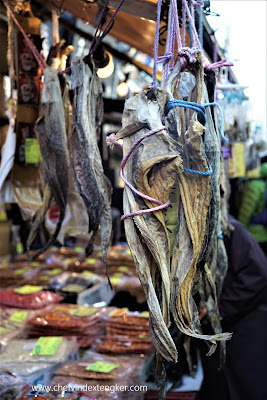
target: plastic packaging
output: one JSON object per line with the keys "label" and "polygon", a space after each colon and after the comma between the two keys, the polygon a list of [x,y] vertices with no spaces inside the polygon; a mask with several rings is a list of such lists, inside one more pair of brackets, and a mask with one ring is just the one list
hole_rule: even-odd
{"label": "plastic packaging", "polygon": [[[39,339],[26,339],[14,340],[7,345],[1,355],[1,362],[0,367],[3,367],[3,365],[11,363],[22,363],[29,362],[50,363],[65,362],[68,358],[70,354],[74,353],[77,349],[77,342],[75,338],[69,339],[64,338],[56,339],[57,343],[55,345],[55,338],[53,343],[51,344],[43,350],[40,351],[41,344],[38,347],[37,341],[40,341],[40,337]],[[37,345],[39,350],[37,352]],[[45,340],[47,341],[47,337]]]}
{"label": "plastic packaging", "polygon": [[105,316],[108,311],[106,308],[100,309],[93,307],[68,304],[61,304],[50,307],[45,310],[39,312],[32,318],[27,321],[27,330],[29,336],[70,336],[74,335],[76,336],[80,346],[87,347],[98,338],[105,335],[105,326],[106,322],[103,317]]}
{"label": "plastic packaging", "polygon": [[99,353],[122,354],[145,354],[152,351],[152,343],[150,339],[148,313],[146,312],[127,312],[127,308],[124,313],[122,309],[115,309],[108,315],[108,319],[106,327],[106,338],[97,340],[94,345],[94,347]]}
{"label": "plastic packaging", "polygon": [[0,304],[21,308],[30,309],[38,309],[46,306],[50,304],[60,302],[63,298],[57,294],[47,291],[40,290],[34,293],[28,294],[22,294],[14,292],[17,289],[7,289],[0,292]]}
{"label": "plastic packaging", "polygon": [[1,371],[0,374],[0,396],[1,400],[16,400],[21,397],[22,393],[26,390],[28,390],[28,386],[26,385],[9,372],[5,371]]}

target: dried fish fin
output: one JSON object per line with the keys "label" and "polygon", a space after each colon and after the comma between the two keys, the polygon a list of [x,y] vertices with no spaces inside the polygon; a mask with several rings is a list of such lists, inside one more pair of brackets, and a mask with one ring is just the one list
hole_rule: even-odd
{"label": "dried fish fin", "polygon": [[33,221],[31,229],[29,235],[27,239],[26,247],[27,247],[28,257],[30,260],[29,250],[30,252],[30,247],[34,240],[40,227],[40,226],[43,222],[45,218],[46,212],[49,210],[50,206],[53,196],[51,190],[47,184],[46,184],[44,192],[43,202],[42,206],[38,209],[33,219]]}
{"label": "dried fish fin", "polygon": [[147,126],[147,123],[143,122],[136,121],[131,123],[117,132],[115,136],[115,140],[123,139],[123,138],[135,133],[139,131]]}

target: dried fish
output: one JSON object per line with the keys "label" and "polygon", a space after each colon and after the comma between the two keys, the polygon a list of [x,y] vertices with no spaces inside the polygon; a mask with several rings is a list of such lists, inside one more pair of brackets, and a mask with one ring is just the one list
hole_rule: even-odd
{"label": "dried fish", "polygon": [[[208,340],[215,344],[217,340],[223,340],[229,338],[229,334],[221,334],[221,330],[217,335],[203,335],[199,323],[197,308],[193,299],[192,292],[200,278],[198,264],[206,248],[205,240],[211,194],[211,176],[185,173],[178,176],[178,181],[181,199],[179,205],[177,218],[178,222],[171,266],[171,310],[175,321],[180,331],[188,335]],[[213,190],[218,187],[218,169],[220,154],[217,150],[218,139],[215,145],[214,154],[207,157],[205,144],[203,139],[205,128],[197,119],[198,115],[195,111],[179,108],[170,110],[166,122],[171,136],[177,135],[177,140],[181,143],[182,151],[183,167],[196,171],[202,171],[206,172],[210,169],[208,164],[212,158],[217,167],[213,182]],[[168,100],[174,100],[174,94],[177,99],[184,99],[187,94],[187,101],[192,101],[198,104],[203,104],[205,88],[201,55],[199,53],[197,64],[188,67],[190,73],[194,75],[196,84],[194,86],[194,79],[190,79],[190,87],[187,92],[182,84],[182,95],[176,87],[180,66],[176,65],[168,78],[166,86]],[[211,135],[208,131],[207,137],[209,141]],[[187,81],[189,76],[184,77]],[[216,348],[212,346],[212,351]]]}
{"label": "dried fish", "polygon": [[[125,178],[139,191],[151,198],[155,198],[163,203],[167,202],[173,185],[178,174],[182,172],[181,159],[179,152],[179,144],[170,137],[163,126],[161,121],[166,100],[165,90],[155,89],[153,100],[149,100],[147,95],[151,88],[145,88],[142,92],[126,101],[122,121],[123,129],[114,137],[118,140],[123,137],[123,152],[125,157],[135,142],[150,130],[159,130],[156,134],[145,138],[137,147],[125,166]],[[169,309],[170,299],[170,257],[168,233],[165,224],[163,211],[158,211],[134,216],[133,220],[129,218],[125,222],[125,228],[128,243],[135,261],[140,280],[146,294],[150,313],[150,331],[152,339],[157,350],[166,360],[177,361],[177,351],[168,329],[170,321]],[[124,210],[126,214],[133,213],[149,208],[153,208],[157,205],[153,201],[139,197],[127,185],[124,191]]]}
{"label": "dried fish", "polygon": [[111,196],[112,190],[110,182],[104,173],[97,141],[97,127],[102,123],[102,97],[101,99],[102,88],[94,67],[90,70],[89,66],[81,60],[76,58],[72,64],[72,88],[74,93],[73,106],[73,118],[74,128],[70,138],[70,146],[71,164],[76,187],[85,204],[89,219],[89,228],[90,240],[85,253],[89,255],[93,250],[94,241],[100,224],[101,228],[101,252],[103,260],[106,266],[106,256],[111,240],[112,217],[111,214]]}
{"label": "dried fish", "polygon": [[60,230],[64,217],[67,203],[68,189],[68,176],[69,166],[65,120],[63,103],[58,75],[58,71],[52,68],[46,68],[44,72],[44,84],[42,96],[43,117],[39,118],[36,129],[38,134],[42,156],[44,161],[44,167],[45,179],[49,188],[46,192],[44,203],[40,211],[39,211],[28,241],[28,249],[35,232],[37,223],[43,219],[43,216],[51,200],[51,193],[59,208],[60,214],[56,229],[54,233],[42,249],[38,250],[34,257],[35,258],[48,249],[49,246],[54,243]]}

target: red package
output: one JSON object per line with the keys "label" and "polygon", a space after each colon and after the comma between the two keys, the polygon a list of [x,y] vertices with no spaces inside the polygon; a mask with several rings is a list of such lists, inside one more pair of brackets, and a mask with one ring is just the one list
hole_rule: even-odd
{"label": "red package", "polygon": [[64,298],[57,294],[47,291],[41,290],[31,294],[20,294],[15,292],[16,289],[6,289],[0,292],[0,304],[21,308],[30,309],[38,309],[54,303],[58,303]]}

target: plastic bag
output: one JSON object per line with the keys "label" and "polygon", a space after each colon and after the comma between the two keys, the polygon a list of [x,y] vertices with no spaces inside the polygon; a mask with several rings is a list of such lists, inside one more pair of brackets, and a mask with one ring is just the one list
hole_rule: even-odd
{"label": "plastic bag", "polygon": [[[44,354],[40,351],[40,347],[37,342],[41,338],[37,339],[26,339],[14,340],[7,345],[1,355],[1,362],[0,366],[3,367],[3,365],[11,363],[23,363],[28,362],[51,363],[64,362],[68,359],[69,355],[77,351],[77,342],[75,338],[69,339],[63,337],[59,338],[60,337],[56,338],[57,343],[55,344],[55,338],[49,338],[54,340],[50,347],[49,351],[45,348]],[[36,350],[38,345],[38,351]]]}
{"label": "plastic bag", "polygon": [[1,400],[16,400],[21,397],[22,393],[26,391],[29,387],[22,382],[9,372],[5,371],[1,371],[0,374],[0,396]]}
{"label": "plastic bag", "polygon": [[60,304],[39,312],[32,318],[27,321],[27,331],[29,336],[76,336],[79,344],[82,348],[88,346],[98,338],[105,335],[105,323],[103,316],[106,312],[106,308],[100,309],[93,307],[68,304]]}
{"label": "plastic bag", "polygon": [[15,292],[16,289],[8,289],[0,291],[0,304],[21,308],[30,309],[38,309],[46,306],[52,303],[56,303],[60,302],[63,298],[57,294],[47,291],[40,290],[34,293],[30,294],[20,294]]}

